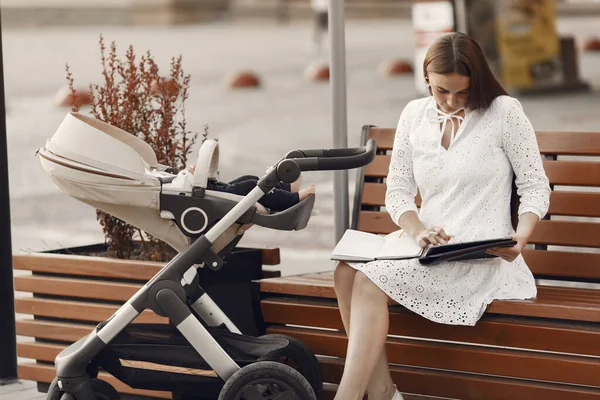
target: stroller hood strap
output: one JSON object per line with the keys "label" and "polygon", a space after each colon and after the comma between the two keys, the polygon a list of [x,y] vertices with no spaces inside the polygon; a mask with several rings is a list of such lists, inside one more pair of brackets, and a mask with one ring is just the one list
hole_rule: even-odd
{"label": "stroller hood strap", "polygon": [[156,181],[154,177],[145,173],[142,173],[123,168],[81,155],[61,147],[57,145],[50,140],[47,140],[45,148],[53,154],[69,160],[105,171],[105,172],[119,174],[141,182]]}

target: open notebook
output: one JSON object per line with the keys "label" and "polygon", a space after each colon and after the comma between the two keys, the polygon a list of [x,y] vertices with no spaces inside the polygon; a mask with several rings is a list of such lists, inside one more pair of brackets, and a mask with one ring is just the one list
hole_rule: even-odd
{"label": "open notebook", "polygon": [[410,235],[397,232],[384,236],[348,229],[334,249],[331,256],[331,260],[350,261],[398,260],[419,258],[420,263],[427,265],[447,261],[453,261],[482,258],[492,258],[497,256],[487,254],[486,250],[496,247],[512,247],[517,243],[511,238],[500,238],[432,246],[421,248]]}

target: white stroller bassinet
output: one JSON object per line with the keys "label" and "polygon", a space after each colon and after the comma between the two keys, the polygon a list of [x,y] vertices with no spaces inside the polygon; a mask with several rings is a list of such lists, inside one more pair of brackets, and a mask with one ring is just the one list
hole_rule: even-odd
{"label": "white stroller bassinet", "polygon": [[[188,247],[191,241],[205,233],[244,197],[226,193],[206,190],[208,179],[216,176],[218,165],[218,143],[213,140],[206,140],[200,148],[193,178],[187,170],[176,174],[165,172],[169,167],[158,164],[156,155],[150,145],[134,135],[97,119],[78,113],[70,112],[65,118],[55,133],[39,151],[41,164],[50,175],[58,188],[70,196],[116,217],[167,243],[180,253]],[[275,229],[298,230],[306,227],[314,202],[314,196],[310,196],[292,208],[272,215],[259,202],[214,242],[212,250],[217,253],[226,247],[235,246],[247,228],[255,224]]]}

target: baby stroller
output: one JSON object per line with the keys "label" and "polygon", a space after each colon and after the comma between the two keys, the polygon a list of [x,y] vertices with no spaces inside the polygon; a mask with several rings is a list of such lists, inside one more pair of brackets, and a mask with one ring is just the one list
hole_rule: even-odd
{"label": "baby stroller", "polygon": [[[244,197],[207,190],[207,179],[217,173],[218,147],[215,141],[205,141],[200,148],[192,185],[189,189],[177,183],[175,174],[167,172],[169,168],[159,164],[151,147],[136,136],[93,118],[77,113],[69,113],[53,136],[39,152],[41,164],[61,190],[73,197],[119,218],[168,243],[180,253],[174,258],[111,317],[97,326],[93,331],[61,352],[55,359],[57,374],[48,391],[47,400],[117,400],[120,396],[113,387],[97,378],[99,369],[103,369],[131,387],[139,389],[170,391],[181,399],[258,400],[314,400],[321,390],[322,378],[317,359],[299,340],[281,335],[249,336],[243,334],[201,288],[196,268],[220,269],[226,256],[236,245],[247,228],[254,225],[283,230],[298,230],[306,227],[315,201],[313,194],[289,209],[272,214],[256,202],[279,182],[293,183],[303,171],[350,169],[367,165],[375,156],[374,142],[370,141],[365,148],[292,151],[270,168],[250,193]],[[120,360],[133,360],[212,372],[191,374],[129,367]],[[171,325],[130,324],[145,308],[170,319]],[[293,360],[292,366],[279,361]]]}

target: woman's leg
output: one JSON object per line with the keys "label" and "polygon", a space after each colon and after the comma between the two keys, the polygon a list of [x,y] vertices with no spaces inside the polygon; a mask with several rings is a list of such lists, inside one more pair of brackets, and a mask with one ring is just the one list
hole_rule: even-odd
{"label": "woman's leg", "polygon": [[367,388],[368,400],[391,400],[397,390],[392,379],[387,357],[386,350],[384,345],[373,372],[371,375]]}
{"label": "woman's leg", "polygon": [[[351,306],[352,298],[352,293],[355,282],[357,271],[345,263],[340,262],[335,269],[334,278],[334,285],[343,324],[347,333],[350,333]],[[384,346],[382,345],[377,361],[369,380],[367,388],[367,392],[370,400],[389,400],[394,395],[395,389],[390,373]],[[387,304],[385,308],[387,314]]]}
{"label": "woman's leg", "polygon": [[357,271],[344,262],[339,262],[334,272],[334,288],[336,295],[339,309],[344,328],[347,334],[349,333],[350,313],[351,298],[354,281]]}

